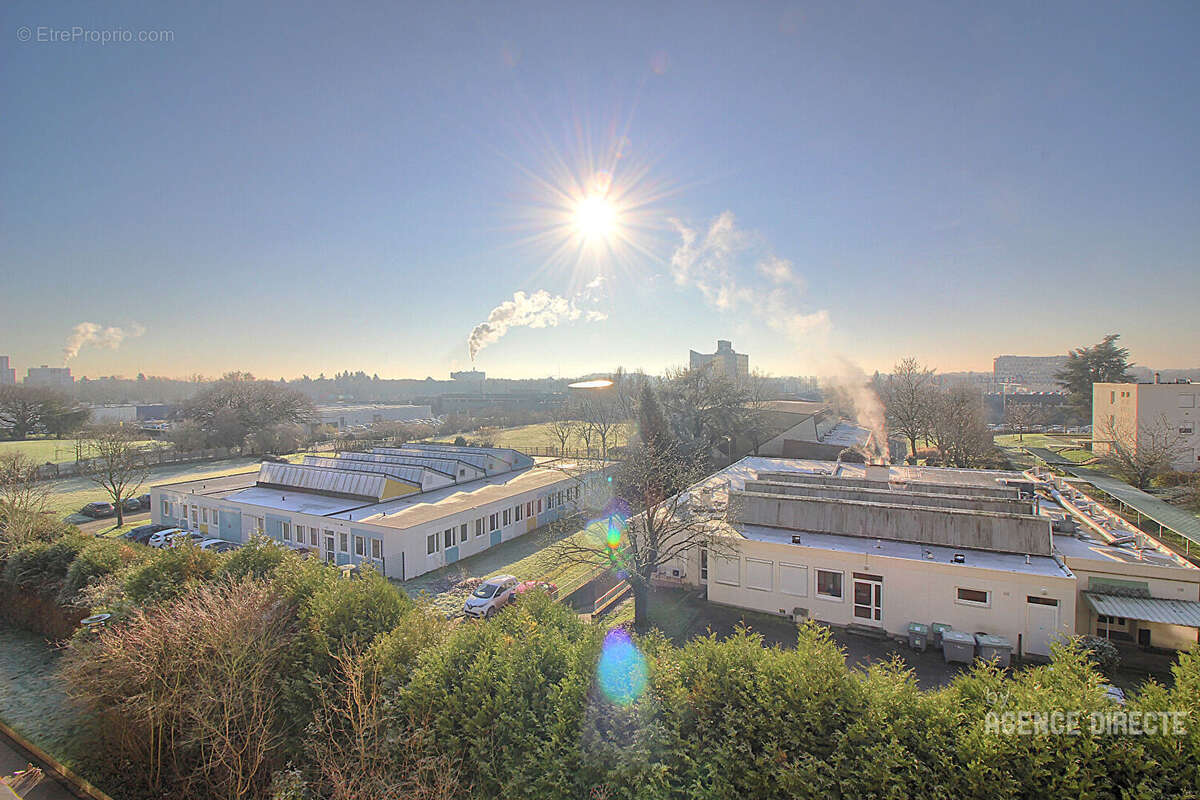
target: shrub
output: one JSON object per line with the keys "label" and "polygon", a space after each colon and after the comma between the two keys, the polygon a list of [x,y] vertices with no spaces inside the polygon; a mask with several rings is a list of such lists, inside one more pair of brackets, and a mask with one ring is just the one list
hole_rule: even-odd
{"label": "shrub", "polygon": [[136,547],[120,539],[104,538],[96,538],[86,544],[71,563],[58,596],[61,603],[69,605],[78,602],[80,593],[89,586],[109,575],[114,574],[129,566],[144,562],[150,555],[146,548]]}
{"label": "shrub", "polygon": [[52,596],[58,593],[67,575],[72,562],[89,542],[90,538],[76,532],[66,534],[52,541],[34,541],[19,547],[10,553],[5,563],[4,580],[12,586],[36,591]]}
{"label": "shrub", "polygon": [[172,599],[184,593],[185,589],[193,588],[213,578],[221,562],[220,556],[212,551],[200,549],[192,545],[164,548],[158,551],[145,563],[133,569],[125,576],[123,587],[128,599],[135,604],[159,602]]}
{"label": "shrub", "polygon": [[1090,635],[1080,636],[1080,644],[1086,657],[1096,668],[1101,674],[1112,677],[1120,662],[1120,652],[1108,639]]}
{"label": "shrub", "polygon": [[222,576],[237,578],[248,576],[263,578],[273,573],[280,564],[289,556],[298,557],[289,550],[276,544],[271,540],[261,536],[253,536],[251,540],[230,554],[219,571]]}

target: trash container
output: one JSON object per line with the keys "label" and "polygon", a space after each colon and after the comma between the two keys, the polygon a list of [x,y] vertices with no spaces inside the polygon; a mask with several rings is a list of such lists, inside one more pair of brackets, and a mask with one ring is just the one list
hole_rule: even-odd
{"label": "trash container", "polygon": [[918,622],[910,622],[907,627],[908,641],[910,648],[916,651],[925,651],[928,642],[929,632],[929,628],[926,624]]}
{"label": "trash container", "polygon": [[949,662],[955,661],[965,663],[970,663],[974,660],[975,650],[975,635],[966,632],[953,630],[945,630],[942,635],[944,661]]}
{"label": "trash container", "polygon": [[951,624],[935,622],[930,625],[930,631],[932,646],[936,649],[942,649],[942,637],[944,632],[953,628]]}
{"label": "trash container", "polygon": [[1000,636],[983,634],[975,635],[978,659],[989,661],[994,661],[1000,668],[1007,668],[1010,664],[1013,645],[1005,638]]}

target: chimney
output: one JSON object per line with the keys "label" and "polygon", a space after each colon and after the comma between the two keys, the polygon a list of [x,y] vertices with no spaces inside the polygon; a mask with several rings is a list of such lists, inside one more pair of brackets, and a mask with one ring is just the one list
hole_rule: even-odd
{"label": "chimney", "polygon": [[1154,383],[1159,385],[1160,381],[1160,374],[1157,370],[1154,374]]}

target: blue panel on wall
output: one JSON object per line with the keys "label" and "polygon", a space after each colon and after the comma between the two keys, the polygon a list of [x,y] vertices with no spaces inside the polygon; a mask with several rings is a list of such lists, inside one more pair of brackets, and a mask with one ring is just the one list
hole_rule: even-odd
{"label": "blue panel on wall", "polygon": [[490,544],[493,546],[500,544],[502,540],[502,534],[501,530],[496,530],[491,532],[490,537]]}
{"label": "blue panel on wall", "polygon": [[282,541],[282,532],[281,527],[282,523],[289,522],[288,518],[284,518],[268,515],[265,518],[265,531],[267,536],[277,541]]}
{"label": "blue panel on wall", "polygon": [[344,553],[338,552],[336,558],[336,562],[338,566],[350,563],[350,556],[348,553]]}
{"label": "blue panel on wall", "polygon": [[456,545],[445,549],[445,560],[447,564],[454,563],[459,559],[459,549]]}
{"label": "blue panel on wall", "polygon": [[220,538],[234,542],[243,542],[242,524],[240,512],[235,512],[220,510],[219,515]]}

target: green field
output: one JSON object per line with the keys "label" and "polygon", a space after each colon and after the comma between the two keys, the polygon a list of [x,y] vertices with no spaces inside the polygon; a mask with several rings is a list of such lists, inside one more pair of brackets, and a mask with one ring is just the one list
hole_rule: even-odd
{"label": "green field", "polygon": [[[260,462],[258,458],[240,458],[217,461],[178,465],[166,465],[153,469],[139,493],[147,493],[152,485],[208,477],[212,477],[256,470]],[[85,522],[88,518],[76,514],[85,504],[95,501],[108,501],[112,499],[98,486],[84,477],[72,477],[49,482],[52,494],[49,499],[50,510],[72,522]]]}
{"label": "green field", "polygon": [[563,593],[570,592],[597,570],[593,566],[582,564],[558,564],[549,548],[556,542],[569,538],[582,540],[588,534],[581,530],[547,526],[468,558],[400,584],[407,594],[414,597],[424,593],[436,608],[448,614],[460,612],[469,590],[454,588],[454,584],[467,578],[485,578],[498,574],[511,574],[522,580],[548,580],[554,582]]}
{"label": "green field", "polygon": [[[0,455],[16,452],[23,453],[38,464],[72,462],[76,460],[77,439],[29,439],[21,441],[0,441]],[[141,444],[163,446],[165,443],[145,439]]]}
{"label": "green field", "polygon": [[[525,450],[531,448],[559,447],[559,440],[551,431],[549,423],[534,424],[510,428],[482,428],[475,431],[438,437],[437,441],[452,442],[460,435],[470,443],[491,442],[494,446]],[[627,423],[619,426],[610,437],[609,448],[627,444],[634,427]],[[569,443],[567,447],[583,449],[583,443],[576,440]],[[598,448],[600,443],[594,438],[591,446]]]}

